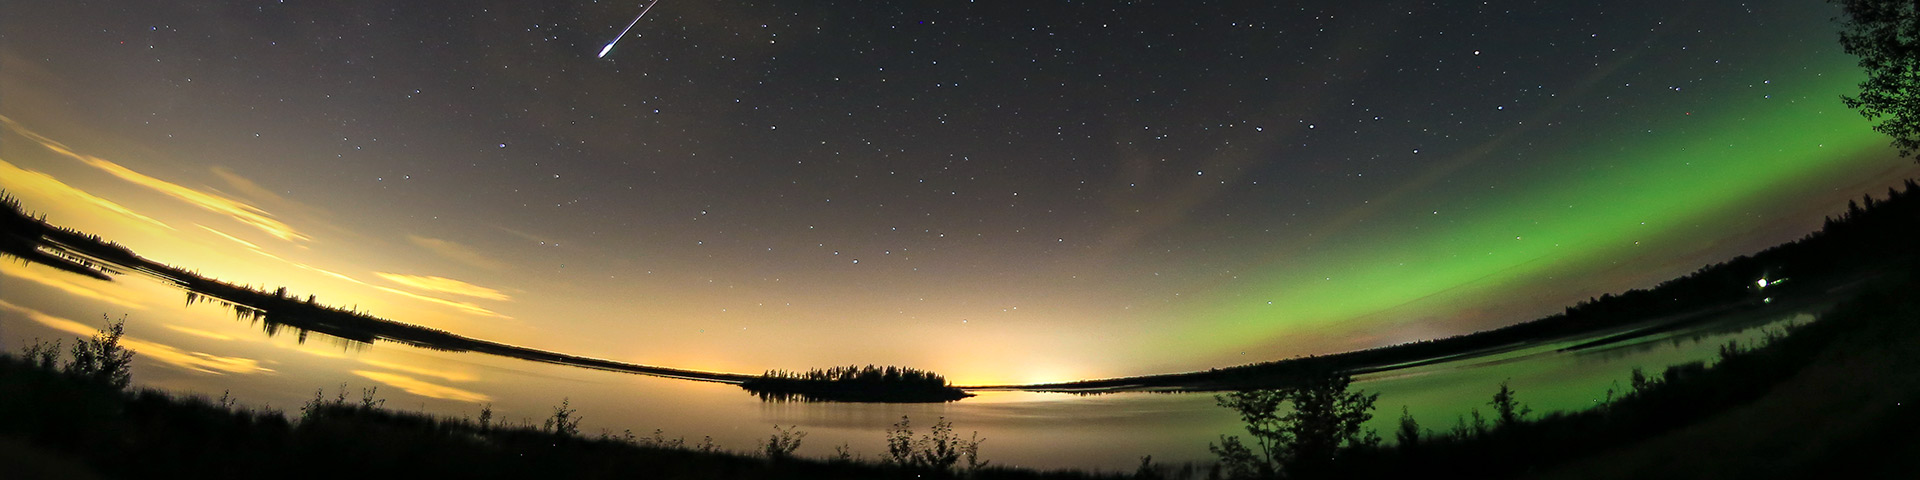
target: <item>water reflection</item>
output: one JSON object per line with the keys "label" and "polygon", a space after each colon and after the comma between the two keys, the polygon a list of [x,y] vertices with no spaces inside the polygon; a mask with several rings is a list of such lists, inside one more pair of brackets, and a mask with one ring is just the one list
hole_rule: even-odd
{"label": "water reflection", "polygon": [[[1134,467],[1142,454],[1167,463],[1210,459],[1205,445],[1221,434],[1240,434],[1237,417],[1215,405],[1211,395],[1127,393],[1096,396],[1023,392],[989,391],[959,403],[915,404],[764,403],[731,385],[680,381],[459,352],[398,348],[345,348],[320,342],[300,343],[292,336],[264,337],[225,308],[204,303],[184,308],[175,300],[180,292],[157,284],[126,283],[114,289],[148,310],[129,319],[129,332],[148,344],[136,348],[136,383],[216,396],[228,389],[247,406],[289,408],[311,399],[312,391],[354,381],[356,387],[378,385],[389,406],[448,416],[473,416],[488,401],[502,421],[538,424],[564,396],[585,418],[583,433],[663,430],[666,437],[712,438],[723,448],[748,452],[765,439],[771,425],[796,425],[810,434],[798,454],[825,457],[841,444],[872,458],[885,451],[882,432],[903,415],[924,426],[944,416],[962,436],[977,430],[984,439],[983,458],[1005,465],[1123,469]],[[1764,326],[1810,319],[1803,312],[1787,311],[1722,319],[1712,324],[1739,326],[1678,331],[1602,348],[1562,352],[1575,339],[1500,354],[1361,377],[1355,387],[1382,393],[1371,429],[1389,433],[1402,404],[1424,425],[1441,430],[1474,407],[1483,408],[1501,380],[1507,380],[1538,413],[1590,407],[1635,366],[1655,372],[1667,365],[1714,358],[1717,346],[1731,339],[1747,344],[1761,338]],[[5,303],[0,305],[0,330],[9,346],[28,338],[91,334],[98,326],[75,321],[43,322],[37,318],[83,318],[122,310],[116,306],[36,283],[7,286]],[[251,375],[228,375],[242,366],[257,367]],[[215,357],[248,361],[220,362]]]}
{"label": "water reflection", "polygon": [[[1239,434],[1238,420],[1206,394],[1123,393],[1094,396],[989,390],[960,403],[913,404],[765,403],[729,384],[676,381],[675,377],[717,381],[706,373],[651,372],[661,377],[634,376],[582,359],[501,344],[413,341],[403,335],[366,336],[341,327],[333,316],[302,317],[298,301],[278,292],[253,292],[271,307],[297,306],[290,313],[192,293],[184,306],[174,282],[100,282],[98,289],[62,277],[81,278],[40,264],[6,264],[5,278],[28,280],[7,285],[0,303],[0,339],[13,346],[28,338],[91,335],[98,326],[66,319],[140,310],[128,325],[137,383],[191,393],[229,392],[249,405],[268,408],[298,405],[310,399],[312,390],[355,380],[395,388],[381,393],[392,405],[438,415],[463,416],[478,412],[476,403],[489,402],[502,420],[537,425],[564,397],[587,418],[582,431],[664,431],[668,437],[711,438],[724,448],[747,452],[763,441],[770,425],[795,425],[810,434],[799,455],[826,456],[839,444],[872,456],[885,451],[882,431],[905,415],[921,426],[945,417],[962,434],[978,431],[987,440],[982,453],[998,465],[1130,469],[1143,454],[1164,462],[1209,460],[1206,445],[1220,434]],[[1389,433],[1403,404],[1422,425],[1443,428],[1475,408],[1483,408],[1501,381],[1508,381],[1538,413],[1589,408],[1637,366],[1654,372],[1670,365],[1715,358],[1718,346],[1732,339],[1751,346],[1769,326],[1808,321],[1819,306],[1728,313],[1682,328],[1574,349],[1568,348],[1603,338],[1599,334],[1360,376],[1355,387],[1382,394],[1370,428]],[[383,338],[426,348],[370,348],[368,342]],[[310,332],[331,340],[308,342]]]}
{"label": "water reflection", "polygon": [[177,325],[168,324],[164,326],[171,330],[178,332],[210,339],[228,341],[235,340],[235,338],[230,336],[213,332]]}
{"label": "water reflection", "polygon": [[[314,332],[337,342],[368,344],[382,340],[442,351],[477,352],[541,362],[701,381],[738,384],[754,376],[643,365],[561,353],[462,336],[446,331],[398,322],[357,310],[322,304],[312,294],[302,299],[289,294],[285,286],[271,291],[205,277],[196,272],[148,260],[125,247],[85,233],[52,225],[25,212],[17,202],[0,194],[0,223],[8,227],[0,232],[0,254],[31,262],[13,274],[75,295],[127,308],[146,308],[27,268],[35,263],[55,269],[85,272],[97,279],[113,281],[106,273],[135,272],[140,276],[184,290],[188,307],[205,300],[218,303],[240,318],[258,324],[271,338],[286,328],[294,329],[301,344]],[[482,297],[505,297],[498,292],[444,277],[389,277],[415,287]],[[501,316],[467,303],[443,300],[387,287],[368,285],[381,290],[490,315]],[[357,283],[364,283],[339,274],[313,269]]]}
{"label": "water reflection", "polygon": [[[258,360],[247,358],[224,356],[194,351],[187,351],[165,344],[130,336],[120,338],[121,345],[147,358],[185,369],[209,374],[240,374],[273,373],[272,369],[261,367]],[[100,331],[100,326],[91,326],[72,320],[55,316],[0,300],[0,308],[18,313],[49,328],[81,337],[91,337]]]}
{"label": "water reflection", "polygon": [[429,398],[449,400],[470,403],[478,403],[490,401],[492,397],[479,393],[429,382],[398,374],[365,370],[352,370],[350,373],[387,385],[395,387],[412,394]]}
{"label": "water reflection", "polygon": [[369,358],[360,358],[360,362],[375,367],[442,379],[451,382],[472,382],[478,379],[472,373],[438,370],[424,367],[385,361]]}
{"label": "water reflection", "polygon": [[35,269],[28,268],[29,264],[0,261],[0,274],[37,283],[63,291],[70,294],[86,298],[129,310],[143,310],[146,308],[138,304],[123,300],[95,289],[72,282],[55,274],[51,275]]}

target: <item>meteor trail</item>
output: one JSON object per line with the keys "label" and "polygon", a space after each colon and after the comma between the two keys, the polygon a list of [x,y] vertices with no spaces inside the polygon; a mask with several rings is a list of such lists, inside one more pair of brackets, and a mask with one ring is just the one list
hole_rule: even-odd
{"label": "meteor trail", "polygon": [[660,0],[655,0],[646,6],[634,20],[613,40],[606,44],[599,53],[597,58],[604,58],[620,39],[624,37],[651,8],[657,4]]}

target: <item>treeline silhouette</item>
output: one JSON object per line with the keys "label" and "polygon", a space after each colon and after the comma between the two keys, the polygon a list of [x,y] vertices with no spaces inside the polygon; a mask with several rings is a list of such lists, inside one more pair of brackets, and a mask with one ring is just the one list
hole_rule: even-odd
{"label": "treeline silhouette", "polygon": [[[78,235],[78,233],[53,227],[45,222],[43,217],[35,217],[27,213],[18,201],[4,190],[0,190],[0,255],[17,257],[24,260],[47,265],[70,272],[104,280],[111,280],[109,273],[114,273],[99,263],[55,249],[40,249],[48,237],[48,233],[56,233],[64,235]],[[92,236],[92,240],[102,245],[120,247]]]}
{"label": "treeline silhouette", "polygon": [[769,370],[762,375],[742,382],[741,386],[765,400],[776,401],[828,401],[893,403],[954,401],[973,395],[950,385],[944,377],[932,372],[910,368],[893,366],[879,367],[871,364],[863,367],[849,366],[794,372],[782,370]]}
{"label": "treeline silhouette", "polygon": [[[1850,201],[1846,212],[1826,219],[1822,229],[1797,240],[1706,267],[1652,287],[1591,298],[1545,318],[1486,331],[1353,352],[1295,358],[1193,372],[1020,386],[1029,389],[1091,392],[1154,388],[1200,391],[1282,387],[1296,383],[1316,372],[1332,369],[1356,374],[1455,359],[1465,355],[1493,353],[1541,341],[1565,338],[1666,317],[1668,328],[1717,318],[1731,311],[1759,308],[1771,302],[1824,298],[1829,289],[1886,272],[1887,268],[1915,257],[1914,243],[1920,240],[1920,187],[1911,178],[1899,189],[1890,188],[1883,199],[1868,195],[1858,201]],[[1760,279],[1789,282],[1761,287]]]}
{"label": "treeline silhouette", "polygon": [[273,288],[239,285],[202,276],[199,272],[146,259],[124,246],[93,235],[54,225],[25,211],[17,200],[0,190],[0,226],[7,227],[0,235],[0,250],[11,256],[108,281],[114,278],[108,274],[136,272],[185,290],[188,304],[212,300],[232,309],[236,318],[257,323],[270,337],[288,329],[296,331],[303,343],[312,332],[351,342],[367,344],[380,340],[445,351],[485,353],[548,363],[702,381],[737,383],[755,377],[738,374],[707,372],[636,364],[553,352],[461,336],[447,331],[399,322],[350,307],[326,305],[311,295],[299,299],[284,287]]}
{"label": "treeline silhouette", "polygon": [[806,432],[776,426],[758,455],[720,448],[709,437],[699,442],[667,437],[658,429],[649,437],[607,430],[592,436],[579,431],[580,414],[564,400],[543,420],[501,421],[489,403],[474,416],[440,416],[386,409],[377,387],[363,389],[357,399],[349,398],[345,384],[331,397],[320,389],[292,415],[269,406],[245,407],[224,393],[219,399],[173,395],[157,389],[128,390],[130,378],[124,366],[133,354],[119,345],[118,324],[110,322],[97,337],[80,340],[63,366],[58,342],[35,342],[17,356],[0,352],[0,448],[7,448],[5,478],[336,478],[343,475],[380,478],[463,478],[874,479],[964,478],[987,479],[1089,479],[1118,477],[1070,471],[1048,472],[989,466],[979,458],[980,437],[961,438],[943,418],[917,437],[904,418],[885,433],[888,450],[875,461],[857,457],[843,444],[830,457],[797,456]]}
{"label": "treeline silhouette", "polygon": [[[1907,262],[1901,278],[1883,277],[1865,293],[1822,314],[1820,320],[1769,335],[1758,347],[1728,343],[1711,369],[1701,361],[1677,365],[1651,377],[1635,369],[1626,388],[1593,409],[1531,418],[1520,394],[1503,384],[1491,392],[1492,416],[1475,411],[1445,432],[1421,427],[1404,413],[1393,445],[1357,428],[1372,409],[1373,396],[1350,391],[1344,376],[1273,397],[1245,394],[1221,404],[1254,416],[1257,451],[1226,438],[1214,449],[1224,460],[1214,465],[1158,465],[1147,456],[1132,475],[992,467],[977,458],[981,438],[960,438],[943,419],[917,438],[904,419],[886,432],[887,450],[878,463],[856,459],[843,444],[822,460],[795,455],[806,433],[776,426],[762,456],[726,451],[711,443],[603,431],[597,436],[580,434],[578,413],[563,401],[545,421],[502,422],[487,405],[474,417],[452,417],[388,410],[371,387],[353,402],[344,389],[330,399],[319,390],[294,416],[270,407],[243,407],[230,398],[182,397],[151,389],[127,392],[126,370],[83,358],[122,358],[112,322],[61,366],[58,345],[36,343],[19,356],[0,354],[0,444],[16,450],[7,472],[25,478],[87,478],[91,477],[306,478],[337,477],[342,470],[288,467],[348,462],[360,474],[473,478],[860,478],[1405,478],[1426,476],[1504,478],[1586,468],[1580,463],[1667,448],[1648,441],[1666,433],[1697,430],[1704,421],[1762,400],[1789,407],[1835,408],[1781,391],[1781,384],[1841,367],[1866,376],[1860,389],[1895,388],[1894,400],[1920,390],[1912,372],[1920,371],[1920,296],[1920,263]],[[1630,464],[1619,477],[1812,478],[1838,471],[1870,478],[1905,477],[1901,454],[1916,445],[1910,433],[1920,414],[1894,407],[1890,417],[1817,426],[1823,432],[1839,431],[1838,439],[1772,438],[1800,453],[1755,463],[1739,457],[1697,457],[1683,470],[1650,470]],[[1843,412],[1810,410],[1794,413],[1816,417]],[[1280,401],[1292,402],[1291,414],[1276,408]],[[1853,395],[1859,392],[1818,392],[1814,395]],[[1746,432],[1712,431],[1733,437]]]}
{"label": "treeline silhouette", "polygon": [[303,344],[315,332],[349,346],[370,344],[382,340],[442,351],[485,353],[534,361],[674,378],[737,384],[768,401],[929,402],[955,401],[972,395],[946,384],[944,378],[930,372],[898,367],[835,368],[798,374],[771,371],[761,376],[699,371],[636,364],[566,354],[465,337],[453,333],[379,317],[354,307],[345,308],[323,304],[313,296],[298,297],[283,287],[240,285],[201,276],[197,272],[148,260],[124,246],[81,232],[56,226],[26,212],[17,200],[0,190],[0,203],[5,205],[0,224],[8,228],[0,238],[0,252],[108,281],[123,270],[134,271],[185,290],[187,305],[211,301],[231,310],[236,318],[256,324],[270,337],[292,329]]}

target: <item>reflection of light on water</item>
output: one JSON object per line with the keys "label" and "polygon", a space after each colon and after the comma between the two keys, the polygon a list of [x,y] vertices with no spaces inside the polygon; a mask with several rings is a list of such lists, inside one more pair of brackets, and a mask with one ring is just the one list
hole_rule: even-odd
{"label": "reflection of light on water", "polygon": [[70,294],[107,303],[132,310],[146,310],[143,306],[104,294],[96,290],[73,283],[62,279],[44,275],[34,269],[9,262],[0,262],[0,274],[27,280],[60,290]]}
{"label": "reflection of light on water", "polygon": [[473,403],[486,402],[492,400],[490,396],[483,394],[447,386],[427,382],[403,375],[383,372],[360,370],[352,370],[351,373],[380,383],[399,388],[408,393],[425,397]]}
{"label": "reflection of light on water", "polygon": [[413,374],[438,378],[453,382],[469,382],[477,380],[476,376],[468,373],[438,370],[377,360],[369,358],[360,358],[362,363],[390,370],[394,370]]}
{"label": "reflection of light on water", "polygon": [[234,340],[234,337],[218,333],[182,326],[169,324],[164,326],[168,329],[187,334],[212,339],[226,341]]}
{"label": "reflection of light on water", "polygon": [[350,357],[343,351],[335,351],[324,346],[306,343],[295,343],[285,344],[276,342],[275,345],[284,348],[302,353],[329,359],[344,359]]}
{"label": "reflection of light on water", "polygon": [[[136,358],[143,357],[192,371],[213,374],[234,373],[238,374],[271,373],[275,370],[261,367],[256,359],[222,356],[199,352],[189,352],[167,345],[138,339],[124,335],[120,341],[121,345],[137,354]],[[0,299],[0,307],[18,312],[37,322],[50,328],[84,337],[93,337],[100,329],[79,322],[46,314],[36,310],[18,306]]]}

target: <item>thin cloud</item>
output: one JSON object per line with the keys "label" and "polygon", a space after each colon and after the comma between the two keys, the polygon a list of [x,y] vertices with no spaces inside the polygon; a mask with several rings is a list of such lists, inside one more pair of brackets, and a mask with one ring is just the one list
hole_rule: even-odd
{"label": "thin cloud", "polygon": [[437,255],[452,260],[484,269],[495,270],[502,270],[506,268],[505,264],[468,246],[446,240],[407,234],[408,241]]}
{"label": "thin cloud", "polygon": [[414,293],[388,287],[373,285],[376,289],[424,301],[454,308],[478,315],[509,319],[510,317],[470,303],[448,300]]}
{"label": "thin cloud", "polygon": [[279,204],[285,204],[290,203],[286,199],[248,179],[237,174],[225,167],[215,166],[210,169],[212,173],[230,185],[242,195],[257,201]]}
{"label": "thin cloud", "polygon": [[543,245],[559,245],[558,240],[551,240],[545,237],[540,236],[524,232],[503,226],[495,225],[495,228],[511,235],[533,242]]}
{"label": "thin cloud", "polygon": [[67,184],[44,173],[20,168],[0,158],[0,183],[18,190],[34,190],[53,195],[69,197],[78,200],[80,203],[136,221],[170,230],[176,230],[171,226],[150,217],[137,213],[126,207],[112,201],[99,197]]}
{"label": "thin cloud", "polygon": [[247,241],[205,225],[195,224],[197,226],[209,232],[226,239],[232,241],[256,251],[262,249],[258,245]]}
{"label": "thin cloud", "polygon": [[224,215],[286,241],[311,241],[310,237],[297,231],[289,225],[274,219],[265,211],[250,204],[223,196],[198,190],[145,175],[111,161],[77,152],[66,145],[26,129],[10,118],[0,115],[0,121],[10,129],[49,150],[96,168],[129,182],[146,187],[203,209]]}
{"label": "thin cloud", "polygon": [[508,319],[512,318],[483,307],[469,303],[447,300],[384,286],[376,285],[342,274],[280,257],[255,248],[252,252],[290,265],[294,267],[325,275],[352,283],[422,301],[450,307],[476,315]]}
{"label": "thin cloud", "polygon": [[484,287],[453,279],[435,276],[421,276],[380,272],[375,272],[375,275],[392,282],[413,288],[499,301],[511,300],[509,296],[495,289]]}

